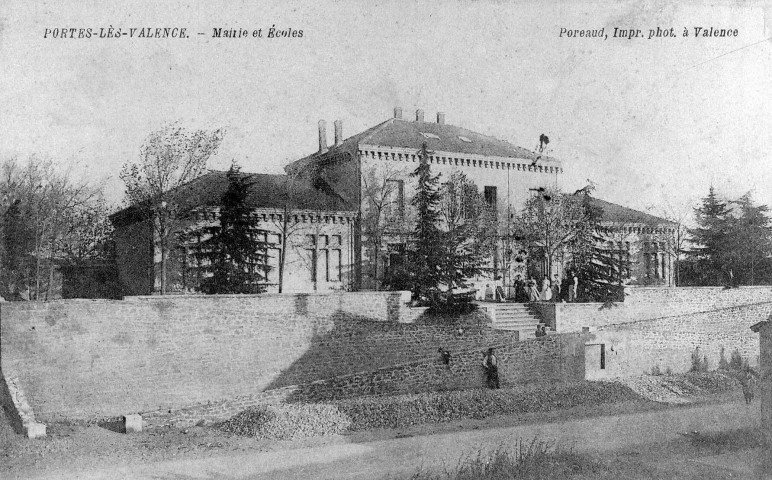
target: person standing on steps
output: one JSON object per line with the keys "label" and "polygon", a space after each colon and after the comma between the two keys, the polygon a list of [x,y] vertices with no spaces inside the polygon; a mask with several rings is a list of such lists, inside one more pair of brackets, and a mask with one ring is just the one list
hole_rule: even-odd
{"label": "person standing on steps", "polygon": [[571,272],[571,278],[572,282],[569,288],[569,302],[576,302],[578,293],[578,277],[576,272]]}
{"label": "person standing on steps", "polygon": [[538,288],[535,280],[530,278],[529,283],[529,301],[531,302],[535,302],[539,301],[539,296],[540,296]]}
{"label": "person standing on steps", "polygon": [[553,278],[552,287],[552,302],[559,302],[561,294],[561,285],[559,277],[556,273]]}
{"label": "person standing on steps", "polygon": [[552,296],[552,291],[549,278],[548,276],[545,276],[543,280],[540,301],[547,302],[551,300]]}

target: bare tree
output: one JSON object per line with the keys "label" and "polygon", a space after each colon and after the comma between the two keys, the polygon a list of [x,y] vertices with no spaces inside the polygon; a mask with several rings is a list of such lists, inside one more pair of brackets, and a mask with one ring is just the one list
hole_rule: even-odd
{"label": "bare tree", "polygon": [[380,288],[379,272],[378,268],[384,246],[384,241],[387,234],[403,225],[405,216],[405,206],[403,174],[388,163],[380,172],[370,168],[362,177],[362,198],[363,206],[362,225],[366,244],[370,250],[370,255],[372,259],[371,272],[376,291]]}
{"label": "bare tree", "polygon": [[[667,254],[673,259],[674,266],[675,286],[681,285],[681,262],[687,251],[687,246],[690,240],[688,223],[692,215],[694,201],[690,201],[688,205],[684,208],[677,208],[667,200],[664,205],[655,210],[658,215],[672,223],[671,227],[662,229],[658,234],[656,238],[659,244],[663,246]],[[651,206],[649,210],[654,209]]]}
{"label": "bare tree", "polygon": [[90,185],[87,181],[75,179],[73,167],[60,172],[51,160],[31,156],[24,165],[15,158],[2,162],[0,181],[0,197],[3,201],[5,222],[3,236],[6,249],[11,254],[3,266],[7,289],[30,288],[29,298],[37,300],[54,298],[54,273],[56,262],[66,255],[62,248],[65,243],[81,241],[71,236],[72,231],[87,227],[93,219],[84,218],[78,213],[93,207],[101,194],[99,188]]}
{"label": "bare tree", "polygon": [[483,273],[485,261],[490,258],[496,248],[498,228],[495,214],[478,190],[476,185],[461,172],[456,171],[450,174],[441,191],[440,212],[443,225],[443,236],[444,262],[443,266],[444,282],[449,288],[465,287],[465,280]]}
{"label": "bare tree", "polygon": [[590,244],[586,242],[577,243],[577,239],[585,239],[589,238],[594,227],[588,216],[581,197],[574,195],[568,195],[555,190],[545,189],[537,189],[537,194],[528,199],[521,214],[515,218],[513,232],[532,250],[539,250],[543,252],[546,263],[546,275],[551,277],[553,264],[560,257],[571,247],[586,247]]}
{"label": "bare tree", "polygon": [[280,215],[274,217],[273,225],[280,231],[278,262],[278,292],[283,294],[284,286],[284,277],[288,246],[291,244],[290,239],[295,236],[302,226],[302,224],[296,220],[300,183],[299,175],[296,171],[287,175],[283,186],[284,190],[284,197]]}
{"label": "bare tree", "polygon": [[143,211],[152,219],[155,241],[161,255],[161,295],[167,292],[167,259],[174,246],[176,232],[180,227],[185,212],[181,212],[174,194],[175,189],[195,179],[205,172],[208,159],[218,151],[224,133],[222,129],[212,131],[200,130],[188,130],[176,123],[172,123],[149,135],[141,149],[139,161],[124,164],[120,176],[126,186],[126,199],[130,204]]}

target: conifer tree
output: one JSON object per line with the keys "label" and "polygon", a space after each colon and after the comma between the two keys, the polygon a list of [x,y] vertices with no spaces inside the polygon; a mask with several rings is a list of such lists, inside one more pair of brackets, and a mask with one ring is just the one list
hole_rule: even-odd
{"label": "conifer tree", "polygon": [[411,202],[417,212],[417,219],[413,237],[414,243],[409,270],[414,298],[419,299],[436,293],[442,279],[443,257],[442,233],[439,227],[440,219],[440,212],[439,208],[441,198],[439,180],[439,175],[432,175],[428,162],[430,153],[425,142],[418,154],[420,162],[417,169],[410,175],[418,179],[418,183],[416,193]]}
{"label": "conifer tree", "polygon": [[733,249],[737,246],[732,245],[732,228],[733,220],[726,202],[720,200],[711,185],[708,195],[702,199],[702,205],[695,210],[696,221],[698,226],[690,231],[693,242],[696,246],[691,250],[690,254],[695,261],[703,277],[701,283],[714,284],[733,283],[734,274],[732,266]]}
{"label": "conifer tree", "polygon": [[248,177],[240,173],[240,169],[234,162],[227,174],[228,187],[221,200],[218,225],[202,229],[210,238],[195,246],[195,256],[205,260],[203,269],[206,276],[202,281],[200,287],[203,292],[209,294],[258,293],[264,291],[268,268],[267,263],[267,244],[265,240],[266,231],[257,227],[251,216],[251,209],[247,202],[250,185]]}
{"label": "conifer tree", "polygon": [[739,217],[733,219],[732,235],[736,238],[732,242],[733,246],[731,260],[740,283],[753,285],[770,273],[767,270],[769,266],[769,258],[772,253],[772,229],[768,215],[769,208],[765,205],[754,205],[749,192],[737,200]]}

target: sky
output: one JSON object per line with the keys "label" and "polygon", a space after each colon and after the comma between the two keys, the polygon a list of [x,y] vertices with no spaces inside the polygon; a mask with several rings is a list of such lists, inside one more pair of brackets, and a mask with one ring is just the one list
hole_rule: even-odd
{"label": "sky", "polygon": [[[327,2],[119,2],[0,2],[0,160],[39,154],[105,185],[109,201],[121,202],[123,189],[117,174],[124,163],[137,160],[144,138],[167,123],[177,121],[190,128],[226,128],[224,142],[208,167],[225,170],[234,159],[248,172],[281,173],[284,164],[317,151],[317,121],[327,119],[330,141],[333,120],[341,119],[345,138],[390,118],[396,105],[410,118],[419,107],[430,120],[440,110],[450,123],[534,149],[542,132],[550,137],[551,155],[563,161],[565,190],[579,189],[592,180],[599,198],[654,213],[687,212],[713,185],[719,193],[733,199],[751,190],[757,202],[772,205],[772,8],[753,2],[687,2],[679,7],[663,1],[607,3],[454,1]],[[174,27],[185,28],[189,39],[98,38],[100,28]],[[91,39],[43,38],[47,28],[92,28]],[[694,27],[737,29],[737,38],[694,37]],[[603,29],[609,39],[560,36],[561,29]],[[249,38],[212,38],[214,28],[248,30]],[[264,38],[271,27],[303,31],[301,38]],[[613,38],[614,29],[640,29],[644,38]],[[657,27],[674,31],[676,38],[646,38]],[[263,28],[263,38],[252,38],[251,31]]]}

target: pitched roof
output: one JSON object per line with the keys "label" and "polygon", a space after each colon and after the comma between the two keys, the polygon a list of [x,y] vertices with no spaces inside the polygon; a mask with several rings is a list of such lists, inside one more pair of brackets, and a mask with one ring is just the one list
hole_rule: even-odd
{"label": "pitched roof", "polygon": [[392,118],[346,139],[339,145],[330,147],[325,154],[314,153],[295,162],[287,167],[292,170],[303,166],[320,157],[333,155],[342,151],[350,151],[364,145],[383,146],[419,150],[425,142],[430,150],[455,153],[529,160],[536,160],[552,165],[560,166],[561,162],[554,158],[517,146],[505,141],[460,127],[443,123],[410,121]]}
{"label": "pitched roof", "polygon": [[771,324],[769,319],[758,322],[750,327],[750,328],[753,332],[758,333],[764,328]]}
{"label": "pitched roof", "polygon": [[593,197],[589,197],[592,206],[602,209],[603,212],[602,219],[604,221],[616,223],[631,223],[644,224],[652,226],[659,226],[666,225],[675,226],[674,222],[665,219],[600,199]]}
{"label": "pitched roof", "polygon": [[[304,179],[295,179],[288,189],[289,177],[285,175],[269,174],[258,174],[242,172],[240,176],[249,178],[250,188],[246,203],[253,208],[280,209],[287,205],[294,209],[303,210],[346,211],[351,210],[339,196],[316,188]],[[186,211],[203,206],[217,206],[228,187],[227,171],[211,171],[182,186],[172,192],[172,197],[182,211]],[[109,216],[113,223],[132,223],[142,218],[137,206],[131,206]]]}

